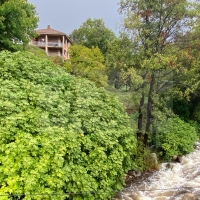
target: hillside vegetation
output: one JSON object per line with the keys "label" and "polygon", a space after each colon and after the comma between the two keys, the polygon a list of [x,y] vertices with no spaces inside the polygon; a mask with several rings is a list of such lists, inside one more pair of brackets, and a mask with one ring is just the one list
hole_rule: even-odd
{"label": "hillside vegetation", "polygon": [[[15,199],[52,199],[52,194],[56,194],[53,199],[86,199],[90,200],[95,199],[108,199],[112,195],[114,191],[121,189],[124,182],[125,173],[134,165],[130,158],[135,151],[136,141],[127,116],[122,105],[112,96],[107,93],[104,89],[95,87],[93,83],[83,79],[76,78],[66,73],[66,71],[44,58],[39,58],[28,52],[21,52],[11,53],[3,50],[0,54],[0,129],[0,175],[0,193],[8,196],[1,197],[1,200],[10,198],[13,194]],[[28,194],[46,194],[43,196],[29,196]],[[15,194],[27,194],[17,198]]]}

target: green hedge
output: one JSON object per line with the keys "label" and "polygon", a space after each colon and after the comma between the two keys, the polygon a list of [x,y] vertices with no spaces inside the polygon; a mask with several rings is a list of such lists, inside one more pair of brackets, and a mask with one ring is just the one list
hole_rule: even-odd
{"label": "green hedge", "polygon": [[161,153],[163,154],[161,154],[165,159],[169,160],[175,155],[179,155],[179,156],[192,152],[194,148],[194,142],[198,140],[197,134],[195,128],[190,125],[179,118],[177,117],[173,117],[175,118],[170,118],[166,121],[164,121],[160,124],[158,128],[158,132],[156,135],[156,146],[157,148],[162,150]]}
{"label": "green hedge", "polygon": [[[81,200],[86,199],[90,200],[95,199],[107,199],[112,196],[115,190],[120,190],[124,182],[125,172],[130,169],[131,161],[130,156],[135,152],[136,142],[133,131],[130,127],[128,118],[123,107],[114,97],[110,95],[102,88],[96,88],[91,82],[81,79],[75,78],[69,75],[62,69],[45,59],[39,58],[28,52],[18,52],[14,53],[6,52],[0,52],[0,154],[0,194],[26,194],[20,199],[35,199],[40,200],[50,199],[59,200],[66,199]],[[50,194],[45,196],[29,196],[28,194]],[[10,199],[6,195],[0,199]]]}

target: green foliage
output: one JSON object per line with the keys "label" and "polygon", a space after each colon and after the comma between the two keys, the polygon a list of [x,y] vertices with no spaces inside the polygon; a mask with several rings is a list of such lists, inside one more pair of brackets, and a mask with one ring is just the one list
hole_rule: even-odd
{"label": "green foliage", "polygon": [[119,3],[120,6],[119,11],[124,17],[123,27],[129,39],[134,42],[135,47],[132,55],[137,58],[134,66],[132,67],[139,69],[143,80],[141,85],[138,90],[140,89],[140,97],[138,113],[138,137],[142,137],[144,134],[144,143],[148,145],[149,138],[151,130],[153,129],[152,124],[155,120],[156,117],[154,111],[156,110],[153,96],[161,94],[173,86],[173,76],[176,71],[178,77],[183,72],[179,69],[182,67],[182,63],[179,58],[179,53],[180,49],[175,45],[169,45],[174,43],[176,37],[180,32],[183,34],[193,26],[197,17],[197,10],[193,10],[193,2],[185,0],[182,1],[178,0],[151,0],[147,1],[139,0],[121,0]]}
{"label": "green foliage", "polygon": [[115,89],[120,89],[125,87],[130,90],[132,88],[136,85],[141,84],[142,82],[141,77],[138,76],[136,72],[134,67],[136,66],[136,58],[133,54],[134,50],[134,43],[130,41],[126,34],[121,34],[120,37],[113,40],[109,42],[108,46],[108,50],[106,56],[106,61],[105,63],[107,70],[109,80],[109,84],[114,85]]}
{"label": "green foliage", "polygon": [[175,97],[173,99],[173,103],[172,108],[174,113],[178,115],[182,120],[187,121],[191,119],[192,105],[193,104],[185,99],[180,99],[180,100]]}
{"label": "green foliage", "polygon": [[193,127],[194,127],[196,131],[199,138],[200,138],[200,123],[196,121],[192,120],[188,121],[189,124]]}
{"label": "green foliage", "polygon": [[64,66],[64,62],[62,57],[60,56],[49,56],[49,60],[50,58],[55,64],[60,66],[63,67]]}
{"label": "green foliage", "polygon": [[94,19],[88,18],[80,27],[80,28],[74,30],[74,31],[68,36],[72,38],[74,44],[83,45],[89,48],[96,47],[98,47],[104,55],[106,54],[108,47],[108,43],[109,41],[114,39],[115,38],[115,34],[109,29],[105,26],[104,21],[101,19]]}
{"label": "green foliage", "polygon": [[32,52],[35,56],[37,56],[41,58],[47,58],[47,59],[52,61],[53,62],[57,65],[62,66],[60,67],[64,66],[64,63],[61,56],[48,56],[45,52],[45,51],[40,48],[36,46],[30,45],[26,45],[24,49],[26,51]]}
{"label": "green foliage", "polygon": [[15,50],[21,48],[22,48],[21,42],[24,46],[25,45],[29,42],[30,38],[35,36],[35,34],[36,34],[34,30],[37,26],[38,18],[36,15],[36,11],[34,6],[31,4],[26,1],[28,0],[2,0],[4,1],[0,1],[0,14],[1,12],[0,21],[0,51],[5,49],[10,50]]}
{"label": "green foliage", "polygon": [[193,107],[194,107],[192,115],[192,120],[189,121],[189,122],[191,125],[192,126],[195,128],[199,136],[200,136],[200,103],[196,103],[198,104],[194,104]]}
{"label": "green foliage", "polygon": [[49,58],[45,52],[45,51],[40,48],[36,46],[30,45],[26,45],[24,49],[24,50],[32,53],[36,56],[40,58]]}
{"label": "green foliage", "polygon": [[70,53],[71,59],[66,61],[65,64],[67,71],[76,76],[77,76],[89,79],[89,80],[94,82],[98,86],[105,86],[107,83],[107,78],[105,66],[104,64],[103,66],[104,58],[101,52],[98,47],[95,48],[93,47],[90,49],[84,46],[80,45],[72,45],[74,46],[70,46],[69,53]]}
{"label": "green foliage", "polygon": [[134,169],[139,171],[143,171],[152,170],[158,169],[158,163],[155,163],[155,161],[149,148],[145,147],[141,142],[138,142],[138,144],[136,152],[132,157],[132,159],[135,161],[133,162],[138,164],[135,166],[133,166]]}
{"label": "green foliage", "polygon": [[189,124],[183,121],[179,118],[177,117],[173,117],[175,118],[170,118],[166,121],[161,122],[159,127],[158,128],[158,132],[156,136],[156,147],[161,150],[161,156],[168,160],[170,160],[171,159],[173,155],[183,155],[189,153],[193,151],[193,148],[194,142],[198,140],[197,134],[195,128],[193,127]]}
{"label": "green foliage", "polygon": [[184,32],[183,27],[190,27],[193,21],[192,17],[197,13],[189,11],[192,9],[192,2],[185,0],[182,1],[178,0],[168,1],[170,0],[151,0],[147,1],[139,0],[121,0],[119,10],[121,14],[124,14],[124,27],[132,39],[132,41],[139,41],[138,44],[141,48],[145,54],[145,56],[151,56],[156,53],[162,53],[165,47],[165,44],[170,42],[179,32]]}
{"label": "green foliage", "polygon": [[191,115],[193,115],[193,119],[199,123],[200,123],[200,103],[198,103],[194,108],[193,114]]}
{"label": "green foliage", "polygon": [[[124,182],[125,172],[130,169],[132,162],[130,156],[135,153],[136,141],[128,121],[128,116],[125,114],[123,106],[112,96],[107,93],[103,88],[96,88],[91,82],[71,76],[63,69],[55,66],[51,61],[39,58],[28,52],[20,52],[12,53],[2,51],[0,55],[0,139],[0,194],[46,194],[46,196],[25,196],[20,198],[26,200],[42,200],[49,199],[60,200],[64,199],[75,200],[83,199],[87,200],[100,199],[108,199],[116,190],[120,190]],[[51,194],[60,194],[54,196]]]}
{"label": "green foliage", "polygon": [[174,94],[180,98],[184,98],[188,101],[192,99],[194,102],[196,98],[197,100],[199,95],[200,77],[200,72],[199,65],[200,63],[199,50],[197,46],[191,43],[187,45],[191,45],[191,49],[188,50],[187,48],[178,55],[179,59],[178,62],[181,63],[182,67],[180,73],[175,73],[174,75],[174,79],[176,79],[175,83],[174,84]]}

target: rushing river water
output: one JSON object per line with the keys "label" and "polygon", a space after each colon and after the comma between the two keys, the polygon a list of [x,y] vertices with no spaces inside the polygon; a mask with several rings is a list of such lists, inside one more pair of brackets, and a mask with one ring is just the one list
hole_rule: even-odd
{"label": "rushing river water", "polygon": [[181,163],[163,163],[158,171],[151,173],[146,173],[142,176],[137,178],[125,187],[123,191],[117,194],[113,200],[181,200],[184,194],[189,193],[193,196],[200,198],[200,141],[194,145],[196,145],[195,151],[187,155],[182,157]]}

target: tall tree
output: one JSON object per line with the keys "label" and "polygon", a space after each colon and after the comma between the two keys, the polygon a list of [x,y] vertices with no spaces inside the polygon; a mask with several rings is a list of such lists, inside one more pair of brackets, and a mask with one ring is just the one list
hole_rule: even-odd
{"label": "tall tree", "polygon": [[22,46],[18,44],[22,44],[24,45],[28,43],[31,37],[32,37],[36,34],[35,33],[34,29],[37,27],[38,17],[37,18],[35,7],[26,0],[0,0],[0,50],[6,49],[9,50],[15,50]]}
{"label": "tall tree", "polygon": [[[180,32],[186,31],[190,29],[194,18],[195,13],[191,9],[192,3],[186,0],[121,0],[119,12],[125,15],[124,23],[124,27],[131,39],[137,41],[136,53],[140,52],[141,58],[142,58],[139,64],[139,69],[143,70],[142,76],[145,81],[141,86],[142,92],[139,109],[138,120],[138,137],[144,137],[144,143],[147,144],[148,138],[148,134],[150,131],[151,125],[154,119],[153,112],[154,107],[153,96],[163,91],[170,84],[173,79],[173,73],[181,64],[177,62],[176,49],[169,44],[173,44],[175,36]],[[145,99],[147,99],[147,103],[145,105]]]}
{"label": "tall tree", "polygon": [[108,45],[108,41],[112,40],[116,37],[114,33],[109,29],[105,26],[103,19],[93,19],[89,18],[79,27],[81,28],[76,29],[69,35],[72,39],[75,44],[83,45],[89,48],[94,47],[98,47],[104,55],[107,51]]}
{"label": "tall tree", "polygon": [[[178,113],[184,114],[184,112],[188,110],[188,116],[187,120],[189,119],[196,120],[197,119],[195,115],[196,109],[198,109],[199,114],[200,102],[200,67],[199,69],[200,63],[200,39],[199,35],[200,31],[200,25],[198,21],[197,26],[196,26],[189,32],[184,35],[181,36],[179,35],[176,42],[178,46],[182,49],[183,49],[184,54],[178,58],[181,60],[182,65],[184,65],[184,70],[182,76],[178,74],[175,75],[176,79],[176,83],[174,85],[175,89],[173,93],[177,100],[177,103],[175,100],[176,106],[177,104],[179,105],[175,107],[173,104],[173,110],[178,111]],[[190,105],[187,110],[184,106],[183,113],[181,110],[181,103],[184,104],[184,103]],[[184,118],[185,119],[183,114],[182,118]]]}
{"label": "tall tree", "polygon": [[107,78],[105,66],[104,64],[103,66],[104,58],[101,52],[98,47],[94,48],[95,47],[91,48],[91,49],[81,45],[72,45],[74,46],[70,46],[70,50],[69,51],[71,58],[70,60],[66,61],[65,66],[69,72],[73,75],[81,77],[86,78],[94,82],[98,86],[105,86],[107,82]]}
{"label": "tall tree", "polygon": [[126,34],[121,34],[120,37],[115,39],[110,42],[109,43],[108,47],[108,51],[106,55],[106,62],[105,62],[107,70],[109,80],[109,84],[114,86],[114,88],[118,89],[126,87],[126,91],[127,91],[131,89],[135,86],[141,83],[141,78],[137,76],[137,74],[133,66],[135,66],[136,61],[136,57],[133,56],[134,50],[134,42],[130,41]]}

